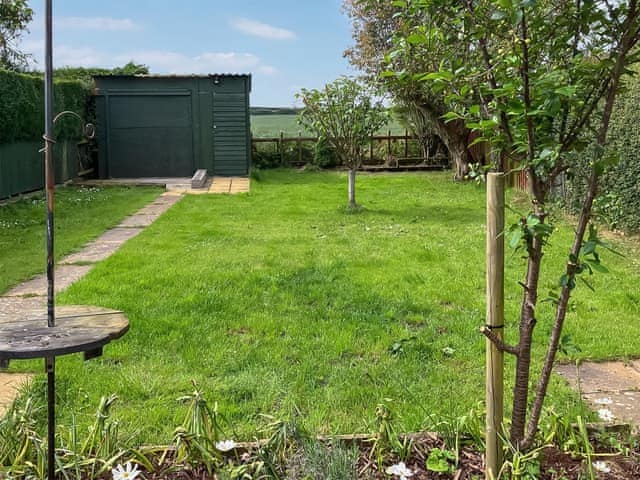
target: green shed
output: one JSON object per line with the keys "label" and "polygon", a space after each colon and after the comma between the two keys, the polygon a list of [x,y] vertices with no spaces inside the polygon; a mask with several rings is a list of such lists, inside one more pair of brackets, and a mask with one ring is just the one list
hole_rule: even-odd
{"label": "green shed", "polygon": [[251,87],[251,76],[246,74],[213,74],[204,76],[164,76],[146,75],[124,76],[94,76],[98,151],[98,172],[100,178],[183,177],[191,177],[197,169],[206,169],[209,175],[242,176],[249,174],[251,150],[249,98]]}

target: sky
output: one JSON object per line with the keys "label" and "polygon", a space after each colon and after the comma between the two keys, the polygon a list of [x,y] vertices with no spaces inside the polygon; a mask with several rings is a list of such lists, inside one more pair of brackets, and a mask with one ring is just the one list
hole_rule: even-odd
{"label": "sky", "polygon": [[[252,73],[251,106],[269,106],[290,107],[296,105],[295,94],[302,88],[318,88],[340,76],[357,74],[343,57],[343,51],[352,44],[349,19],[341,10],[342,0],[117,0],[90,2],[75,0],[53,0],[53,66],[116,67],[131,61],[148,65],[152,74]],[[20,49],[33,55],[32,68],[44,69],[44,0],[30,0],[29,4],[35,13],[27,34],[23,36]]]}

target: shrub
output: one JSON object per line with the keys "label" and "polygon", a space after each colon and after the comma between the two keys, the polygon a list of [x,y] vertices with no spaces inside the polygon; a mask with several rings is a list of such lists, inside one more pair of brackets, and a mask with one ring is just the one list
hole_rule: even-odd
{"label": "shrub", "polygon": [[[0,127],[0,144],[37,140],[41,138],[44,128],[44,80],[40,74],[21,74],[0,69]],[[54,82],[54,111],[71,110],[86,118],[87,112],[87,106],[91,91],[88,86],[77,80],[62,80]],[[63,118],[56,124],[55,131],[57,138],[62,140],[78,138],[81,132],[77,119],[69,118]]]}
{"label": "shrub", "polygon": [[337,157],[335,150],[328,140],[323,137],[320,137],[313,147],[313,164],[321,168],[334,168],[340,165],[340,161]]}
{"label": "shrub", "polygon": [[[631,82],[628,90],[620,96],[612,117],[608,148],[610,156],[620,158],[617,164],[609,168],[603,176],[601,183],[600,194],[595,203],[594,210],[600,220],[613,228],[617,228],[630,232],[640,232],[640,177],[640,134],[637,127],[640,123],[640,78],[636,77]],[[586,157],[571,172],[567,202],[571,211],[576,212],[585,193],[588,167]]]}

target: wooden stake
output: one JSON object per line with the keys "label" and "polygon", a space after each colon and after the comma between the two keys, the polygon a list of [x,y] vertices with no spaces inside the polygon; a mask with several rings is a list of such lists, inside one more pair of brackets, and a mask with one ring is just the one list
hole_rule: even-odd
{"label": "wooden stake", "polygon": [[[505,182],[503,173],[489,173],[487,177],[487,228],[486,247],[487,251],[486,264],[486,325],[498,338],[503,339],[504,321],[504,234],[504,188]],[[503,418],[503,354],[490,339],[486,339],[486,346],[486,455],[485,478],[489,480],[497,479],[502,464],[502,442],[500,437]]]}

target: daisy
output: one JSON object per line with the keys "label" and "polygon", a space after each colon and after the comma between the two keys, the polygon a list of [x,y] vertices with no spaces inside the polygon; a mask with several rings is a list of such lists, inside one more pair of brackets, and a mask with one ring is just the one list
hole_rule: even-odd
{"label": "daisy", "polygon": [[592,463],[593,467],[597,470],[604,473],[610,473],[611,471],[610,467],[608,466],[606,462],[602,461],[597,461]]}
{"label": "daisy", "polygon": [[112,469],[113,480],[134,480],[141,472],[137,469],[137,465],[132,466],[130,462],[127,462],[124,467],[119,463],[116,468]]}
{"label": "daisy", "polygon": [[614,420],[615,418],[614,414],[609,409],[605,408],[602,408],[598,410],[598,414],[601,420],[605,421],[606,422],[610,422]]}
{"label": "daisy", "polygon": [[414,472],[411,469],[407,468],[404,462],[400,462],[391,466],[386,469],[386,473],[392,475],[400,476],[400,480],[407,480],[407,478],[413,476]]}
{"label": "daisy", "polygon": [[235,448],[236,446],[236,442],[230,439],[231,440],[225,440],[217,442],[215,444],[216,449],[217,449],[222,452],[226,452],[231,450]]}

